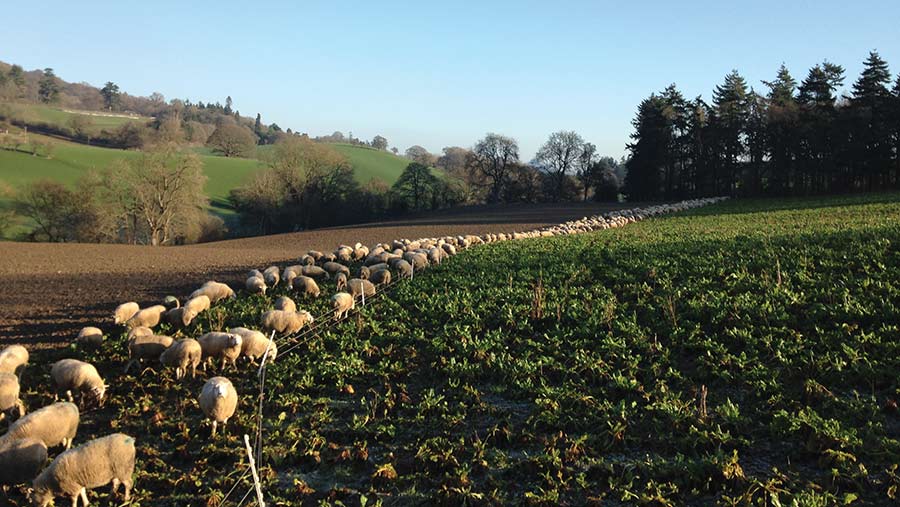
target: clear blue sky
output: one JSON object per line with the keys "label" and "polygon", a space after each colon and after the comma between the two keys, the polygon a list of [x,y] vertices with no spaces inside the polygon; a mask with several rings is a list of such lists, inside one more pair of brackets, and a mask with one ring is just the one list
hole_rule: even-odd
{"label": "clear blue sky", "polygon": [[228,94],[245,117],[261,112],[264,120],[317,136],[338,130],[368,139],[380,133],[401,150],[418,143],[435,152],[448,145],[470,146],[489,130],[517,138],[527,161],[552,130],[573,129],[598,146],[600,153],[622,156],[639,100],[675,81],[686,97],[705,96],[735,67],[759,90],[784,61],[799,82],[813,64],[827,59],[847,68],[847,87],[855,80],[870,49],[877,49],[895,72],[900,71],[900,2],[795,1],[791,0],[744,2],[644,2],[607,2],[368,2],[56,2],[11,2],[2,9],[6,20],[0,59],[32,69],[52,66],[63,79],[101,85],[109,79],[131,94],[146,95],[157,91],[170,98],[223,102]]}

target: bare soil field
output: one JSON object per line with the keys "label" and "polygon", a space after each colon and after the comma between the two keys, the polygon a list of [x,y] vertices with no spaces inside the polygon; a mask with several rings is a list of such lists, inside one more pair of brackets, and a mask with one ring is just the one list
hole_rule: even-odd
{"label": "bare soil field", "polygon": [[329,252],[339,244],[360,242],[367,245],[391,239],[528,230],[619,208],[641,206],[634,203],[619,205],[587,203],[563,203],[535,205],[473,206],[420,215],[395,221],[363,224],[302,232],[229,240],[190,246],[158,247],[127,245],[61,244],[0,242],[0,343],[25,343],[33,347],[60,346],[68,343],[82,327],[90,325],[109,331],[112,309],[121,302],[133,300],[143,305],[157,302],[167,295],[183,296],[207,280],[215,279],[240,288],[246,270],[295,261],[310,248]]}

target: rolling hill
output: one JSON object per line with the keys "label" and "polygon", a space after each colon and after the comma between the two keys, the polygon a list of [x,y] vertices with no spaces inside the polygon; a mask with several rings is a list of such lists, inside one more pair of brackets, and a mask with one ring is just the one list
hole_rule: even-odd
{"label": "rolling hill", "polygon": [[11,109],[11,113],[16,117],[29,123],[44,123],[61,127],[70,126],[73,118],[78,117],[86,118],[90,123],[89,129],[92,133],[97,134],[104,130],[113,130],[124,124],[132,122],[143,124],[153,119],[141,116],[112,113],[107,113],[100,111],[78,111],[61,109],[37,104],[8,104],[4,106]]}

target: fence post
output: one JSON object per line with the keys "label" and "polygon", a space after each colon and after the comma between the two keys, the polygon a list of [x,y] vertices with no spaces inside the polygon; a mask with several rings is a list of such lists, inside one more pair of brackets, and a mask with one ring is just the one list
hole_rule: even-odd
{"label": "fence post", "polygon": [[247,453],[257,495],[258,503],[259,507],[266,507],[263,498],[261,486],[259,481],[259,477],[257,472],[253,455],[252,449],[250,445],[249,435],[245,434],[244,437]]}

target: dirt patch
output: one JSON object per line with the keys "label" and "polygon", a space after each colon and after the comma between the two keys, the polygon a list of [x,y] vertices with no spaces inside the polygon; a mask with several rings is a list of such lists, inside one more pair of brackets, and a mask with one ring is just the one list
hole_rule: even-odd
{"label": "dirt patch", "polygon": [[144,304],[154,303],[169,294],[182,297],[207,280],[214,279],[239,287],[247,270],[275,264],[283,266],[294,262],[309,249],[331,251],[339,244],[360,242],[367,245],[393,239],[528,230],[614,209],[608,205],[568,203],[555,205],[475,206],[417,216],[402,220],[224,241],[191,246],[159,247],[120,245],[23,243],[3,242],[0,247],[0,343],[25,343],[34,347],[57,346],[69,342],[83,326],[92,325],[111,331],[110,316],[116,304],[131,300]]}

